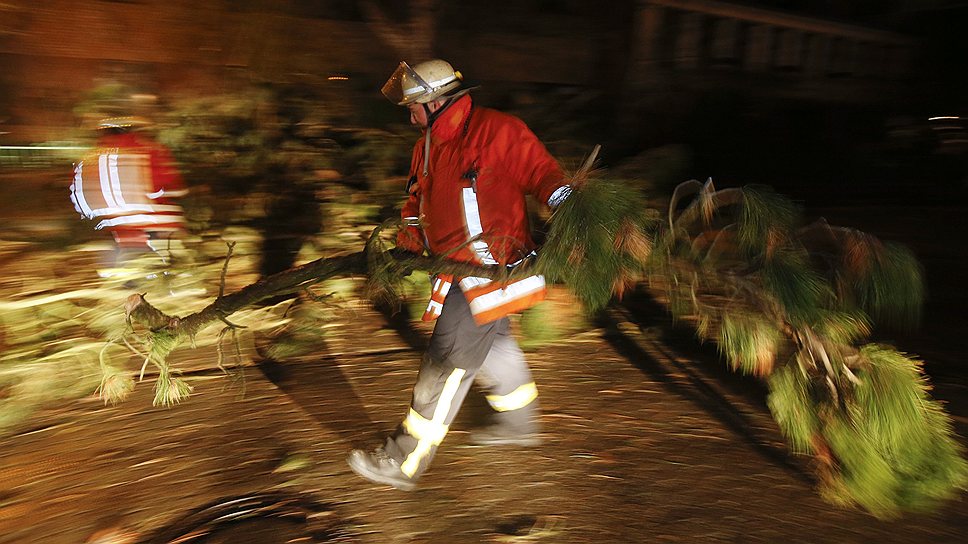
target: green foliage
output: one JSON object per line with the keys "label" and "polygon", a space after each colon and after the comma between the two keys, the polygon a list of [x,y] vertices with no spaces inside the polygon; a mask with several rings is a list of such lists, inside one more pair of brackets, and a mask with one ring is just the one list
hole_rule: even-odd
{"label": "green foliage", "polygon": [[398,304],[401,298],[400,284],[406,272],[403,268],[388,252],[388,246],[381,236],[384,228],[391,224],[395,224],[397,220],[389,220],[374,230],[367,241],[365,248],[367,259],[367,277],[364,289],[364,293],[368,299],[378,304],[394,306]]}
{"label": "green foliage", "polygon": [[[100,366],[105,359],[122,359],[126,350],[117,346],[105,346],[104,339],[124,328],[124,315],[118,312],[118,296],[114,290],[85,288],[72,283],[71,279],[54,275],[54,270],[65,271],[77,266],[77,256],[65,256],[61,250],[6,262],[4,277],[15,279],[18,285],[31,285],[34,292],[0,300],[0,379],[0,433],[10,431],[40,408],[91,394],[102,381]],[[0,250],[8,250],[8,242],[0,243]]]}
{"label": "green foliage", "polygon": [[550,302],[545,301],[523,312],[518,321],[521,337],[519,343],[522,349],[526,351],[540,348],[549,345],[562,338],[566,331],[566,326],[561,320],[561,316],[556,314]]}
{"label": "green foliage", "polygon": [[857,384],[847,397],[838,401],[811,394],[815,384],[795,365],[784,366],[769,378],[769,408],[795,451],[811,453],[819,439],[829,445],[835,469],[826,474],[821,488],[825,498],[835,503],[859,505],[880,518],[894,517],[905,511],[924,511],[951,497],[968,483],[968,465],[963,458],[963,451],[952,431],[950,421],[939,403],[930,398],[929,387],[918,362],[886,346],[871,344],[861,348]]}
{"label": "green foliage", "polygon": [[95,393],[106,403],[116,404],[125,400],[135,388],[135,383],[133,378],[129,372],[113,367],[106,365],[102,365],[102,380]]}
{"label": "green foliage", "polygon": [[159,367],[160,372],[155,384],[155,395],[153,401],[154,405],[172,406],[188,398],[193,388],[188,382],[181,378],[172,375],[170,368],[166,364]]}
{"label": "green foliage", "polygon": [[625,285],[641,277],[647,259],[652,247],[651,238],[646,234],[657,219],[646,207],[642,196],[635,190],[618,182],[604,179],[594,179],[574,189],[571,195],[553,212],[547,237],[537,262],[536,269],[551,281],[565,283],[591,313],[602,309],[611,299],[615,291],[621,292]]}
{"label": "green foliage", "polygon": [[718,346],[720,350],[731,364],[734,370],[739,370],[746,374],[768,375],[772,370],[777,351],[781,341],[781,334],[773,323],[752,314],[728,312],[722,316]]}
{"label": "green foliage", "polygon": [[764,290],[777,303],[789,322],[795,326],[812,324],[817,322],[825,307],[829,305],[834,293],[828,283],[810,264],[809,257],[805,249],[799,247],[776,249],[772,256],[763,264],[760,274]]}
{"label": "green foliage", "polygon": [[403,183],[409,163],[408,158],[413,145],[413,137],[409,134],[405,136],[389,131],[360,129],[354,132],[354,141],[343,147],[342,162],[360,177],[373,196],[386,192],[394,198],[391,202],[395,204],[403,193]]}
{"label": "green foliage", "polygon": [[[914,254],[907,248],[897,244],[889,243],[882,244],[875,241],[863,252],[867,254],[866,265],[860,264],[861,269],[845,278],[853,288],[853,292],[859,307],[871,315],[877,323],[898,327],[914,328],[920,320],[922,303],[924,296],[923,269]],[[853,262],[861,261],[862,256],[848,253],[846,258]]]}
{"label": "green foliage", "polygon": [[861,356],[865,363],[856,375],[860,381],[855,390],[850,409],[833,418],[825,429],[825,434],[840,465],[839,477],[831,483],[827,492],[845,501],[855,502],[882,517],[894,516],[905,510],[923,511],[935,506],[938,501],[949,498],[968,483],[968,465],[963,458],[962,448],[953,435],[950,423],[940,404],[929,397],[929,387],[918,362],[886,346],[872,344],[862,347]]}
{"label": "green foliage", "polygon": [[845,312],[833,310],[822,310],[814,323],[816,331],[822,336],[835,345],[853,346],[868,337],[871,331],[869,318],[862,312]]}
{"label": "green foliage", "polygon": [[769,257],[773,249],[787,240],[800,219],[800,210],[791,200],[775,193],[770,187],[751,185],[743,188],[743,200],[738,223],[738,240],[740,247],[748,256]]}
{"label": "green foliage", "polygon": [[400,292],[406,306],[407,312],[407,316],[414,321],[420,320],[425,312],[428,301],[431,295],[431,285],[430,276],[426,273],[421,271],[417,271],[404,278],[400,287]]}
{"label": "green foliage", "polygon": [[[273,139],[278,133],[279,128],[274,116],[267,114],[271,102],[270,93],[263,89],[249,89],[244,91],[216,96],[192,97],[175,101],[170,115],[171,123],[160,132],[159,140],[171,149],[180,161],[186,179],[197,184],[214,184],[214,190],[219,193],[229,190],[244,192],[251,189],[246,183],[255,183],[267,172],[274,150]],[[218,173],[217,177],[208,175]]]}
{"label": "green foliage", "polygon": [[[923,298],[922,269],[909,250],[852,230],[819,223],[801,229],[798,207],[766,188],[716,191],[710,183],[686,182],[670,203],[670,227],[659,229],[650,268],[652,280],[667,290],[673,315],[692,319],[703,337],[716,339],[721,352],[734,369],[768,378],[770,410],[794,451],[815,454],[821,462],[824,497],[836,503],[858,505],[881,517],[892,517],[904,511],[927,509],[965,485],[968,469],[946,413],[930,396],[918,363],[885,346],[858,346],[868,338],[875,323],[909,324],[916,320]],[[696,198],[680,211],[678,198],[696,192]]]}
{"label": "green foliage", "polygon": [[794,365],[786,365],[779,368],[768,377],[768,405],[773,416],[795,452],[806,453],[814,453],[812,441],[821,428],[821,421],[816,411],[816,402],[810,394],[811,385],[802,370]]}

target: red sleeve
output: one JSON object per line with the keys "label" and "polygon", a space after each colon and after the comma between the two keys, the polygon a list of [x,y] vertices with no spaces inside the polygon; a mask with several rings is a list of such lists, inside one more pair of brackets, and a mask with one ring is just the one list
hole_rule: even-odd
{"label": "red sleeve", "polygon": [[163,191],[168,192],[177,191],[181,191],[185,189],[185,185],[173,157],[167,148],[160,145],[155,145],[151,147],[152,173],[152,178],[155,191]]}
{"label": "red sleeve", "polygon": [[547,205],[553,193],[568,182],[559,164],[533,132],[519,119],[510,116],[505,130],[506,134],[505,161],[511,177],[519,182],[525,193],[532,195],[540,202]]}
{"label": "red sleeve", "polygon": [[416,253],[424,253],[424,237],[421,229],[417,225],[419,221],[419,206],[420,198],[417,180],[418,170],[421,166],[422,156],[422,139],[415,147],[412,157],[410,173],[406,186],[408,197],[403,206],[401,212],[402,225],[397,236],[397,247]]}

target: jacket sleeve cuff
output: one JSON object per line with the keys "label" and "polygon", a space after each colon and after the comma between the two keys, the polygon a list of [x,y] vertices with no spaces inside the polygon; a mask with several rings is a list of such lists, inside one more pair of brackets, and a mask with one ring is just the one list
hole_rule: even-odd
{"label": "jacket sleeve cuff", "polygon": [[548,199],[547,203],[549,207],[556,208],[570,196],[572,189],[570,185],[564,185],[555,190]]}

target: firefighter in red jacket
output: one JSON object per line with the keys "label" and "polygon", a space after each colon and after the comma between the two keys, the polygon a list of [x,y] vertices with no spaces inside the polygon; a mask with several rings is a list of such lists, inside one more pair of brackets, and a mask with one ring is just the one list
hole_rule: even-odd
{"label": "firefighter in red jacket", "polygon": [[147,120],[137,117],[114,117],[101,120],[98,125],[97,149],[75,165],[73,182],[70,189],[75,208],[83,217],[95,221],[95,229],[111,232],[117,247],[112,271],[102,271],[102,275],[114,275],[128,255],[155,252],[165,261],[164,250],[172,237],[182,235],[185,226],[182,208],[176,200],[188,193],[168,149],[139,131],[148,125]]}
{"label": "firefighter in red jacket", "polygon": [[[519,118],[474,104],[460,73],[444,60],[431,60],[412,67],[403,61],[383,87],[383,94],[393,102],[409,108],[411,123],[423,129],[423,136],[415,145],[407,191],[409,197],[402,210],[404,225],[397,239],[398,247],[484,266],[514,267],[535,254],[525,205],[527,194],[554,208],[571,192],[557,162]],[[479,277],[458,278],[438,273],[432,284],[433,295],[423,319],[437,322],[422,362],[408,413],[393,434],[375,451],[353,450],[347,459],[351,469],[369,480],[409,491],[428,467],[476,376],[488,390],[487,399],[494,411],[491,424],[471,434],[472,442],[482,445],[536,445],[539,441],[537,418],[537,390],[521,350],[510,333],[507,315],[529,308],[545,297],[545,278],[535,275],[504,284]]]}

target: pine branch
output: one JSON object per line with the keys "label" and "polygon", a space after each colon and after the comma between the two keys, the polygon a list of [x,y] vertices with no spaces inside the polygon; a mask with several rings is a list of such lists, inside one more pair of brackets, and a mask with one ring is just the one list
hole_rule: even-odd
{"label": "pine branch", "polygon": [[[650,271],[651,285],[666,289],[672,315],[693,322],[703,337],[714,339],[732,368],[767,379],[770,409],[794,451],[809,453],[815,457],[823,495],[831,502],[861,506],[879,517],[893,517],[905,510],[923,510],[954,493],[968,481],[968,465],[942,408],[927,393],[927,380],[917,362],[885,346],[863,346],[875,322],[910,323],[918,317],[923,295],[921,266],[908,250],[855,230],[831,226],[822,220],[800,229],[798,208],[779,195],[759,188],[717,190],[694,181],[682,184],[672,196],[668,228],[658,231]],[[678,213],[682,199],[692,195],[695,199]]]}
{"label": "pine branch", "polygon": [[[793,450],[815,456],[823,494],[831,502],[860,505],[881,518],[925,508],[951,495],[968,482],[968,467],[942,407],[928,396],[927,380],[917,362],[887,347],[863,345],[878,318],[897,319],[917,313],[923,293],[920,266],[910,253],[857,231],[820,224],[801,229],[796,205],[769,191],[755,188],[716,190],[711,183],[688,182],[674,193],[667,224],[644,206],[641,196],[622,184],[590,178],[590,160],[579,172],[572,194],[553,213],[546,241],[538,258],[512,270],[448,261],[447,256],[425,257],[387,249],[380,235],[389,222],[373,230],[362,252],[321,259],[269,277],[230,294],[221,293],[206,309],[183,317],[170,316],[153,307],[141,294],[130,295],[125,307],[129,321],[151,329],[149,360],[160,366],[155,401],[167,404],[179,402],[191,389],[162,363],[172,349],[218,320],[228,325],[220,337],[235,329],[228,320],[233,313],[270,296],[299,291],[333,276],[366,276],[368,295],[394,300],[398,283],[415,269],[505,280],[517,275],[539,273],[568,285],[589,311],[604,306],[630,282],[647,277],[652,287],[666,290],[671,314],[694,324],[702,337],[715,340],[731,367],[767,381],[769,407]],[[101,388],[125,396],[131,385],[115,372],[107,373]],[[684,199],[692,194],[695,200],[678,210]],[[889,295],[903,290],[900,303]]]}
{"label": "pine branch", "polygon": [[[269,276],[234,293],[223,295],[201,310],[186,316],[172,316],[160,311],[149,303],[142,294],[131,294],[125,304],[125,314],[130,321],[144,326],[157,335],[163,332],[178,344],[185,339],[193,337],[206,327],[218,321],[223,321],[236,312],[275,295],[295,292],[335,276],[362,276],[368,274],[367,264],[368,260],[367,252],[363,251],[342,256],[324,258]],[[510,275],[506,269],[482,267],[476,265],[394,251],[381,253],[403,275],[408,275],[411,270],[422,270],[466,276],[470,275],[505,281]]]}

